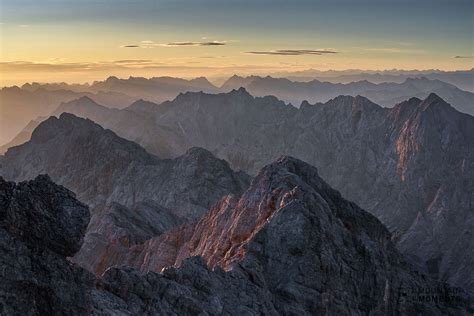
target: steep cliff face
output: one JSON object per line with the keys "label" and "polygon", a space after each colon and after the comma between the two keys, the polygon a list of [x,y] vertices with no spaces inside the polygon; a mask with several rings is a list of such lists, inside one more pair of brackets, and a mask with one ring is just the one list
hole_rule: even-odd
{"label": "steep cliff face", "polygon": [[85,245],[73,260],[94,271],[101,264],[102,258],[111,256],[115,248],[126,247],[154,236],[189,219],[197,218],[222,196],[230,193],[241,194],[247,186],[249,177],[242,172],[235,173],[225,161],[216,158],[206,150],[195,148],[189,150],[182,156],[172,160],[163,160],[150,154],[138,145],[123,139],[89,120],[81,119],[70,114],[64,114],[59,118],[52,117],[40,124],[26,144],[8,150],[1,163],[0,173],[7,179],[19,181],[33,178],[39,173],[48,173],[52,179],[74,191],[80,200],[91,205],[92,221],[87,233]]}
{"label": "steep cliff face", "polygon": [[[264,168],[241,199],[232,203],[226,198],[194,225],[193,232],[203,229],[199,235],[193,234],[187,241],[178,266],[166,268],[161,273],[149,272],[143,275],[130,268],[109,268],[99,279],[66,260],[80,247],[89,216],[87,207],[76,200],[71,192],[54,184],[44,175],[32,181],[16,184],[0,179],[0,268],[2,279],[0,286],[0,313],[5,314],[55,314],[84,315],[201,314],[259,315],[298,314],[394,314],[401,315],[424,314],[446,314],[467,315],[470,311],[463,291],[456,292],[456,299],[427,302],[407,294],[406,290],[433,288],[448,289],[442,284],[433,282],[422,275],[411,271],[391,242],[389,233],[377,219],[345,200],[319,178],[315,168],[293,158],[285,157]],[[188,257],[190,246],[204,257]],[[33,227],[17,223],[18,219],[23,223],[39,223]],[[215,267],[212,271],[206,266],[206,262]]]}

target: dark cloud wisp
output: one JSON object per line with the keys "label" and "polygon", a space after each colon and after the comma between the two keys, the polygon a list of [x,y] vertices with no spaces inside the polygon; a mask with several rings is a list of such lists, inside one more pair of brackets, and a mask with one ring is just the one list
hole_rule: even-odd
{"label": "dark cloud wisp", "polygon": [[206,42],[198,41],[175,42],[165,43],[156,43],[152,41],[144,41],[139,45],[135,44],[129,45],[124,45],[120,47],[125,48],[145,48],[168,47],[184,47],[207,46],[223,46],[227,44],[227,42],[225,41],[204,41]]}
{"label": "dark cloud wisp", "polygon": [[226,45],[226,42],[222,41],[209,41],[205,42],[173,42],[163,45],[166,46],[221,46]]}

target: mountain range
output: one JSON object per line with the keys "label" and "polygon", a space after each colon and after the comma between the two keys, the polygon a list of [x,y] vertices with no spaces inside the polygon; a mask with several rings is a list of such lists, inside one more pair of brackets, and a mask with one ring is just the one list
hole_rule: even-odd
{"label": "mountain range", "polygon": [[421,270],[441,280],[472,289],[474,282],[469,268],[474,262],[472,254],[463,250],[474,245],[472,232],[474,191],[473,174],[474,118],[456,110],[435,94],[431,94],[425,99],[412,98],[391,108],[384,108],[362,97],[340,96],[324,104],[303,103],[299,110],[273,97],[252,97],[244,88],[224,94],[186,93],[179,96],[173,101],[157,105],[139,102],[123,110],[110,110],[85,98],[61,106],[57,113],[65,111],[89,118],[114,131],[120,136],[139,143],[152,153],[164,158],[173,158],[183,154],[191,147],[202,147],[229,162],[232,168],[254,175],[264,166],[283,154],[297,157],[317,167],[324,178],[344,195],[379,218],[390,230],[400,250]]}
{"label": "mountain range", "polygon": [[365,80],[346,83],[334,83],[320,81],[313,79],[306,82],[294,81],[284,78],[260,77],[256,76],[244,77],[232,76],[220,87],[215,86],[204,77],[188,80],[169,77],[155,77],[150,79],[135,77],[120,79],[116,77],[110,77],[103,81],[97,81],[91,84],[68,84],[64,83],[50,84],[29,83],[20,87],[12,87],[0,89],[0,145],[11,141],[30,121],[40,116],[48,116],[63,102],[67,102],[83,96],[87,96],[96,102],[111,108],[123,108],[140,99],[156,103],[172,100],[181,93],[202,91],[209,93],[228,92],[233,89],[244,87],[255,96],[273,95],[286,102],[290,102],[297,107],[305,100],[311,103],[326,101],[340,95],[364,96],[385,107],[391,107],[397,103],[412,97],[425,98],[429,93],[434,92],[446,100],[453,106],[462,112],[474,114],[474,94],[460,89],[454,85],[436,79],[432,80],[425,77],[417,78],[410,77],[399,83],[387,82],[375,84]]}
{"label": "mountain range", "polygon": [[212,92],[216,90],[204,77],[191,80],[186,80],[177,78],[163,77],[147,79],[139,78],[119,79],[111,76],[107,80],[83,85],[61,83],[57,84],[26,84],[21,87],[6,87],[0,90],[0,141],[2,145],[12,140],[28,123],[40,116],[48,116],[63,102],[67,102],[85,96],[89,97],[100,103],[112,108],[122,108],[141,98],[146,98],[152,101],[159,102],[174,98],[179,92],[194,91],[205,91]]}
{"label": "mountain range", "polygon": [[315,79],[335,83],[349,83],[357,81],[362,81],[366,80],[373,83],[381,83],[386,82],[401,83],[409,78],[419,78],[424,77],[433,80],[439,80],[456,86],[464,91],[474,92],[474,69],[450,71],[442,71],[437,69],[425,70],[399,70],[395,69],[389,70],[344,70],[340,71],[334,70],[322,71],[314,69],[309,69],[302,71],[284,72],[274,73],[270,74],[274,77],[287,78],[293,81],[310,81]]}
{"label": "mountain range", "polygon": [[361,81],[356,81],[344,84],[340,83],[322,82],[318,80],[313,80],[305,82],[294,81],[284,78],[279,78],[251,76],[245,78],[234,76],[226,81],[221,88],[224,92],[243,87],[250,93],[255,96],[261,96],[272,95],[286,102],[292,103],[293,105],[298,106],[304,101],[312,103],[321,102],[325,102],[340,95],[346,95],[355,96],[360,95],[365,97],[376,103],[386,107],[392,107],[396,104],[412,97],[425,98],[431,93],[436,93],[457,109],[462,112],[474,115],[474,93],[461,90],[455,86],[438,80],[430,80],[425,77],[417,78],[408,78],[401,83],[385,82],[377,84],[365,80]]}

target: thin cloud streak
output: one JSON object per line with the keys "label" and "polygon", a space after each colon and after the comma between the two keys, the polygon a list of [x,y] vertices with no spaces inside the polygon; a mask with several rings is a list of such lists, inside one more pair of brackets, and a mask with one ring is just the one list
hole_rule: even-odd
{"label": "thin cloud streak", "polygon": [[156,43],[152,41],[148,40],[143,40],[145,41],[141,41],[141,44],[137,44],[123,45],[119,47],[126,48],[145,48],[168,47],[185,47],[208,46],[222,46],[227,45],[227,41],[203,41],[205,42],[199,41],[195,42],[195,41],[176,42],[164,43]]}
{"label": "thin cloud streak", "polygon": [[459,55],[458,56],[454,56],[454,58],[459,59],[465,59],[474,58],[474,55],[467,55],[463,56]]}
{"label": "thin cloud streak", "polygon": [[226,45],[226,42],[224,41],[212,41],[210,42],[174,42],[163,45],[166,46],[208,46],[221,46]]}
{"label": "thin cloud streak", "polygon": [[298,49],[296,50],[282,50],[260,51],[252,51],[246,52],[246,54],[259,55],[274,55],[291,56],[312,55],[313,55],[335,54],[340,53],[334,50],[322,49],[315,50],[307,49]]}

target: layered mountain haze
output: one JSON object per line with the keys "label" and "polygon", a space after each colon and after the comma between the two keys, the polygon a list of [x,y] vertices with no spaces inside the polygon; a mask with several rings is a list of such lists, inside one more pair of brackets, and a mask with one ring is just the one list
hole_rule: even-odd
{"label": "layered mountain haze", "polygon": [[417,97],[423,99],[430,93],[436,93],[461,112],[474,114],[474,93],[459,89],[454,85],[436,79],[432,80],[424,77],[407,78],[401,83],[386,82],[375,84],[365,80],[343,84],[318,81],[314,79],[306,82],[294,81],[284,78],[261,77],[257,76],[241,77],[234,75],[224,82],[221,87],[215,86],[203,77],[188,80],[170,77],[154,77],[150,78],[132,77],[125,79],[120,79],[112,76],[105,80],[83,85],[62,83],[54,84],[41,84],[37,83],[25,84],[21,88],[15,87],[3,88],[0,92],[0,145],[8,142],[30,121],[35,119],[39,116],[49,116],[63,102],[67,102],[85,96],[106,107],[122,109],[128,106],[135,101],[142,100],[157,103],[173,100],[181,93],[191,92],[224,93],[244,86],[253,96],[263,96],[272,95],[297,107],[305,100],[311,103],[320,102],[325,102],[340,95],[364,96],[385,107],[391,107],[396,104],[412,97]]}
{"label": "layered mountain haze", "polygon": [[110,77],[103,81],[97,81],[90,85],[86,84],[82,85],[61,83],[57,84],[42,84],[36,83],[26,84],[21,87],[6,87],[0,90],[0,145],[7,143],[30,121],[40,116],[48,116],[63,102],[67,102],[84,96],[110,108],[123,108],[135,101],[144,98],[151,101],[158,102],[174,99],[179,93],[189,91],[201,91],[214,92],[218,89],[203,77],[189,80],[167,77],[159,77],[147,79],[131,77],[127,79],[119,79],[115,77]]}
{"label": "layered mountain haze", "polygon": [[[53,183],[47,176],[41,176],[32,181],[17,184],[0,179],[0,200],[2,204],[0,222],[0,268],[2,279],[0,286],[0,302],[4,313],[41,314],[55,313],[104,315],[131,314],[283,314],[447,314],[466,315],[471,311],[464,292],[457,291],[455,300],[443,300],[435,304],[416,300],[404,289],[419,288],[438,288],[450,296],[447,285],[427,280],[425,276],[412,272],[391,242],[389,233],[375,218],[344,199],[319,178],[315,168],[293,158],[282,158],[273,164],[263,169],[239,201],[228,198],[220,202],[195,226],[196,230],[189,241],[203,257],[183,258],[179,268],[169,267],[159,274],[152,272],[141,274],[129,268],[109,268],[99,279],[66,259],[81,247],[83,234],[89,219],[89,212],[86,206],[76,200],[70,191]],[[204,260],[212,265],[223,264],[228,271],[217,268],[210,270]],[[230,234],[221,239],[217,238],[223,232]]]}
{"label": "layered mountain haze", "polygon": [[385,107],[391,107],[395,104],[403,101],[412,97],[425,98],[431,93],[435,93],[444,99],[457,109],[462,112],[474,115],[474,93],[461,90],[455,86],[438,80],[431,80],[424,77],[418,78],[408,78],[401,83],[384,82],[377,84],[372,83],[366,80],[352,82],[344,84],[338,83],[323,82],[316,80],[305,82],[292,81],[288,79],[284,78],[261,77],[255,76],[244,78],[237,76],[233,76],[222,85],[224,92],[241,87],[246,88],[252,95],[257,96],[273,95],[282,100],[298,107],[304,100],[312,103],[321,102],[325,102],[340,95],[347,95],[354,96],[361,95]]}
{"label": "layered mountain haze", "polygon": [[155,77],[151,78],[131,77],[127,79],[120,79],[116,77],[110,77],[103,81],[94,82],[88,90],[96,92],[101,91],[122,93],[139,98],[143,98],[155,102],[161,102],[175,98],[180,93],[190,91],[196,91],[215,92],[219,90],[205,78],[201,77],[189,80],[179,78],[167,77]]}
{"label": "layered mountain haze", "polygon": [[[169,102],[158,105],[144,104],[119,111],[93,106],[107,112],[89,111],[78,102],[63,105],[59,111],[68,111],[91,118],[122,136],[140,143],[151,151],[163,157],[177,157],[193,146],[206,148],[217,156],[230,162],[232,167],[254,174],[262,167],[283,154],[295,156],[318,167],[323,177],[343,194],[379,218],[391,231],[400,248],[419,268],[437,278],[471,289],[474,283],[469,268],[474,261],[472,254],[461,250],[473,245],[472,229],[473,179],[474,118],[457,111],[434,93],[424,99],[412,98],[391,108],[384,108],[363,97],[340,96],[324,104],[303,103],[299,110],[273,97],[255,98],[242,89],[225,94],[186,93]],[[130,121],[141,128],[122,128]]]}
{"label": "layered mountain haze", "polygon": [[110,107],[124,107],[137,100],[122,93],[110,92],[99,92],[95,93],[87,92],[79,92],[68,90],[49,90],[42,87],[35,89],[12,87],[0,89],[0,144],[4,145],[9,142],[31,121],[43,116],[49,116],[58,107],[60,103],[74,100],[83,96],[87,96],[101,103]]}
{"label": "layered mountain haze", "polygon": [[368,81],[375,84],[384,83],[402,83],[410,78],[427,78],[431,80],[439,80],[454,85],[460,89],[474,93],[474,68],[467,70],[444,71],[432,69],[433,70],[399,70],[395,69],[389,70],[345,70],[339,71],[335,70],[321,71],[314,69],[309,69],[302,71],[284,72],[272,74],[275,77],[282,77],[287,78],[293,81],[311,81],[315,79],[333,83],[349,83],[359,81]]}

